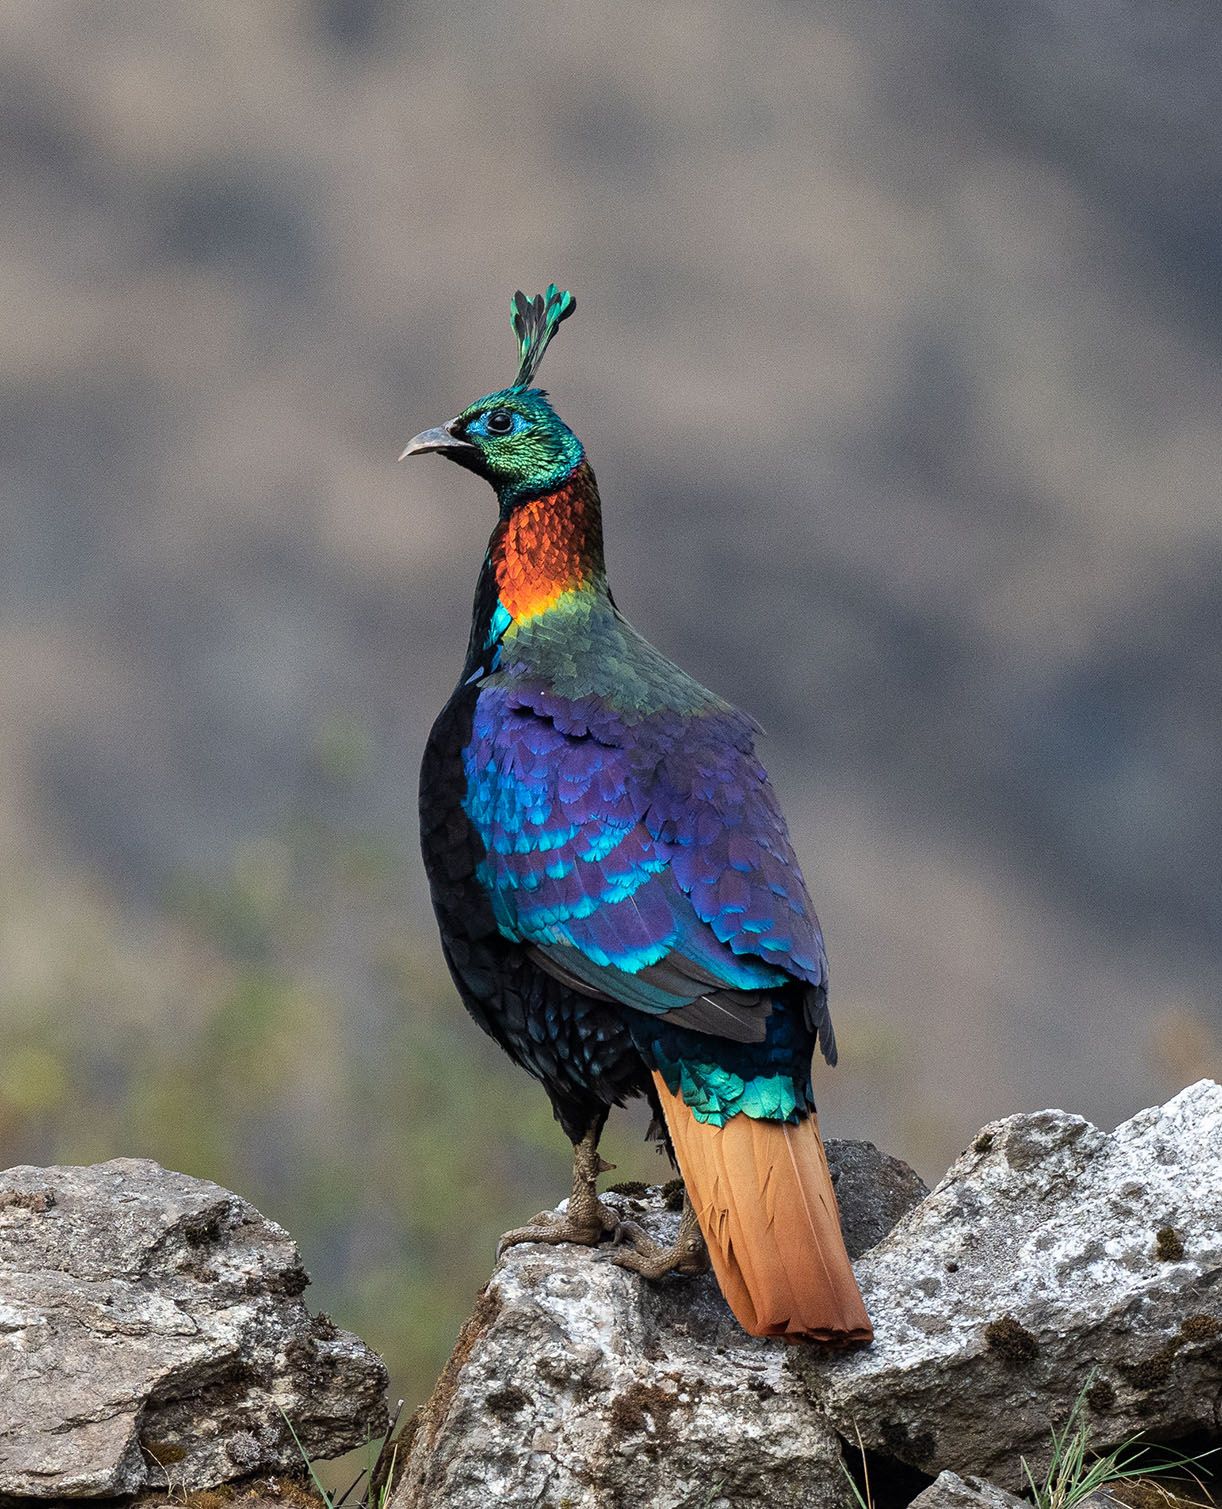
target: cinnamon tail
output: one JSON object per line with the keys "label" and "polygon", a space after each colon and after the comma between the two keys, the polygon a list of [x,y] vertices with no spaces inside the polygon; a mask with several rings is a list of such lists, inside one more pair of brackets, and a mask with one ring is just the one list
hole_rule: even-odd
{"label": "cinnamon tail", "polygon": [[795,1125],[734,1115],[721,1127],[699,1121],[656,1071],[654,1079],[683,1177],[707,1244],[720,1289],[742,1327],[752,1335],[810,1339],[833,1347],[869,1343],[873,1334],[843,1242],[836,1199],[815,1115]]}

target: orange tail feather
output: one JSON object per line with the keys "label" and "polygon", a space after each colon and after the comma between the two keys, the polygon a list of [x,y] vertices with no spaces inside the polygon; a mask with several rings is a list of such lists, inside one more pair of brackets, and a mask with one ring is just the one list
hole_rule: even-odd
{"label": "orange tail feather", "polygon": [[873,1334],[842,1239],[835,1193],[814,1114],[796,1126],[735,1115],[722,1127],[697,1121],[680,1096],[671,1092],[657,1072],[653,1075],[683,1177],[702,1230],[722,1293],[742,1327],[752,1335],[804,1338],[839,1347],[870,1342]]}

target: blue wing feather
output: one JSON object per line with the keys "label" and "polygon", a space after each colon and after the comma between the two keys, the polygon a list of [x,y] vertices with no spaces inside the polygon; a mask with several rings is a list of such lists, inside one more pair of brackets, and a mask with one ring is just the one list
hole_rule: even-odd
{"label": "blue wing feather", "polygon": [[724,706],[696,715],[665,711],[627,726],[596,698],[570,702],[552,693],[511,685],[482,688],[464,758],[468,780],[465,808],[486,849],[479,873],[504,936],[531,945],[543,961],[590,990],[651,1014],[671,1013],[716,991],[758,993],[796,979],[819,989],[826,983],[826,961],[821,933],[776,801],[752,746],[752,724]]}

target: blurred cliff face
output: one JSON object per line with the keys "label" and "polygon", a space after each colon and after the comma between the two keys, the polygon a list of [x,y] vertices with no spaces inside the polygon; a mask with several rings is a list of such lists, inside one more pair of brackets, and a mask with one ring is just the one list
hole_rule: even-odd
{"label": "blurred cliff face", "polygon": [[[508,295],[559,280],[580,304],[549,360],[548,384],[600,473],[617,599],[648,637],[770,729],[766,749],[829,937],[843,1069],[819,1082],[831,1131],[872,1137],[935,1175],[983,1119],[1052,1102],[1113,1121],[1216,1063],[1222,763],[1216,674],[1222,610],[1218,123],[1208,99],[1214,6],[782,4],[754,8],[398,5],[387,0],[183,7],[42,0],[8,7],[0,25],[2,549],[0,553],[0,928],[0,1162],[144,1151],[263,1193],[300,1232],[299,1200],[316,1213],[315,1266],[347,1295],[422,1294],[459,1314],[467,1297],[431,1290],[453,1181],[499,1191],[487,1222],[519,1220],[564,1162],[531,1088],[478,1044],[440,972],[414,842],[414,773],[428,724],[457,673],[492,497],[451,468],[393,465],[403,439],[513,375]],[[456,1063],[491,1082],[504,1142],[488,1164]]]}

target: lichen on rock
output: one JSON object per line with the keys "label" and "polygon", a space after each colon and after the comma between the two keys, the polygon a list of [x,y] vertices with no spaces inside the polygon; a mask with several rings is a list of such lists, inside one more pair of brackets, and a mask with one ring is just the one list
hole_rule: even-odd
{"label": "lichen on rock", "polygon": [[[985,1127],[931,1195],[904,1167],[865,1144],[828,1144],[845,1230],[877,1332],[872,1348],[847,1354],[747,1337],[733,1322],[710,1277],[648,1285],[587,1248],[514,1247],[499,1265],[434,1395],[414,1421],[394,1509],[474,1509],[485,1504],[582,1509],[729,1509],[757,1505],[842,1509],[849,1503],[843,1444],[860,1436],[879,1467],[899,1463],[935,1479],[918,1500],[923,1509],[1015,1509],[1023,1455],[1038,1474],[1047,1458],[1052,1427],[1064,1424],[1083,1389],[1093,1445],[1103,1452],[1141,1431],[1166,1440],[1220,1428],[1222,1410],[1222,1087],[1205,1081],[1107,1133],[1059,1110],[1012,1117]],[[616,1194],[658,1237],[673,1233],[676,1217],[656,1191],[644,1198]],[[1157,1233],[1173,1228],[1178,1250]]]}
{"label": "lichen on rock", "polygon": [[[415,1420],[394,1505],[443,1509],[492,1504],[617,1509],[646,1504],[770,1505],[780,1509],[849,1509],[838,1441],[786,1364],[785,1348],[742,1336],[709,1276],[651,1285],[609,1262],[607,1254],[574,1247],[523,1245],[510,1248],[498,1265],[430,1401]],[[678,1222],[656,1191],[635,1200],[633,1217],[658,1239],[671,1238]],[[618,1207],[627,1197],[610,1194],[607,1203]]]}
{"label": "lichen on rock", "polygon": [[284,1416],[314,1458],[338,1455],[386,1428],[385,1368],[360,1340],[308,1311],[301,1296],[309,1281],[292,1238],[245,1201],[214,1184],[162,1169],[150,1160],[119,1159],[90,1167],[14,1168],[0,1174],[0,1498],[73,1499],[120,1496],[163,1487],[177,1495],[260,1473],[301,1471],[301,1459]]}
{"label": "lichen on rock", "polygon": [[[610,1263],[607,1252],[526,1244],[511,1248],[498,1264],[428,1404],[418,1413],[404,1441],[404,1470],[394,1509],[481,1509],[488,1504],[606,1509],[673,1509],[692,1504],[714,1509],[848,1509],[852,1501],[839,1440],[813,1401],[785,1343],[748,1338],[733,1320],[710,1275],[651,1284]],[[909,1168],[867,1144],[830,1141],[827,1147],[850,1252],[879,1239],[926,1190]],[[604,1197],[660,1240],[672,1240],[677,1224],[675,1190],[634,1188]]]}
{"label": "lichen on rock", "polygon": [[931,1473],[946,1469],[981,1474],[1010,1490],[1022,1487],[1021,1456],[1037,1468],[1047,1457],[1050,1427],[1067,1418],[1076,1396],[1086,1388],[1095,1446],[1104,1451],[1141,1431],[1171,1440],[1222,1425],[1222,1086],[1201,1080],[1161,1107],[1145,1110],[1109,1134],[1060,1110],[1013,1116],[986,1127],[937,1187],[857,1266],[876,1340],[865,1352],[839,1358],[802,1351],[803,1374],[841,1431],[859,1426],[867,1444]]}

